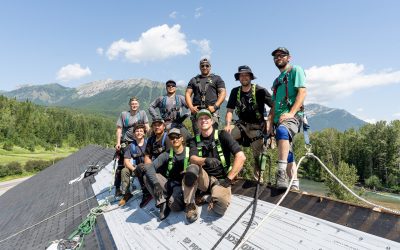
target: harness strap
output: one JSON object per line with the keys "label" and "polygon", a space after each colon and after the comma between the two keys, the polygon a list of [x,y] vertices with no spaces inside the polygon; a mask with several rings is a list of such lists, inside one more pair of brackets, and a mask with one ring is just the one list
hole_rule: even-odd
{"label": "harness strap", "polygon": [[[256,113],[256,117],[257,119],[261,119],[262,117],[259,111],[258,106],[256,99],[256,84],[251,84],[251,89],[252,97],[251,104],[253,109]],[[241,86],[238,90],[237,96],[237,100],[236,105],[237,105],[241,102],[241,96],[242,88]],[[239,106],[236,106],[236,108],[235,110],[238,116],[239,116],[240,110],[238,107]]]}
{"label": "harness strap", "polygon": [[[174,154],[175,154],[172,148],[170,148],[169,157],[168,166],[166,174],[167,177],[169,177],[169,174],[172,169],[174,165],[174,160],[173,162]],[[185,151],[184,166],[184,170],[185,172],[188,166],[189,158],[189,147],[185,147]]]}

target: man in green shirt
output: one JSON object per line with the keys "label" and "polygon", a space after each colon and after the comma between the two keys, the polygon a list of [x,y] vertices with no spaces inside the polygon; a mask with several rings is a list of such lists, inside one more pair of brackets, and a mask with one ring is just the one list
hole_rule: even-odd
{"label": "man in green shirt", "polygon": [[303,69],[298,66],[290,64],[291,57],[289,52],[285,47],[280,47],[272,52],[273,59],[275,64],[280,71],[280,75],[275,80],[272,87],[273,95],[273,106],[269,115],[270,129],[269,133],[273,133],[271,128],[275,128],[275,134],[278,145],[278,158],[277,189],[284,189],[288,188],[288,180],[287,176],[294,179],[291,189],[299,190],[299,182],[297,178],[297,167],[295,163],[293,150],[291,145],[295,134],[299,133],[302,125],[303,111],[303,103],[306,95],[305,80],[305,74]]}

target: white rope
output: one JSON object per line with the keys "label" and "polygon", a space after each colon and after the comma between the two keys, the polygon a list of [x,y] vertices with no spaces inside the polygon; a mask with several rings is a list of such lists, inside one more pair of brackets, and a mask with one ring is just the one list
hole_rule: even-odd
{"label": "white rope", "polygon": [[70,181],[69,182],[70,185],[76,182],[78,182],[84,178],[84,174],[86,173],[86,169],[80,176]]}
{"label": "white rope", "polygon": [[[292,177],[290,181],[289,186],[286,190],[284,194],[271,210],[268,213],[258,225],[254,230],[245,237],[239,245],[235,248],[233,249],[240,249],[241,246],[254,234],[267,219],[273,214],[276,209],[286,197],[289,192],[289,191],[294,179],[292,175]],[[302,161],[306,156],[304,156],[300,159],[299,163],[299,167]]]}
{"label": "white rope", "polygon": [[376,204],[371,202],[361,197],[355,193],[349,188],[338,178],[325,166],[319,158],[312,153],[310,152],[306,153],[306,155],[307,156],[309,156],[315,158],[324,168],[335,180],[349,192],[354,196],[360,200],[374,207],[376,207],[390,212],[396,214],[400,215],[400,211],[395,210]]}

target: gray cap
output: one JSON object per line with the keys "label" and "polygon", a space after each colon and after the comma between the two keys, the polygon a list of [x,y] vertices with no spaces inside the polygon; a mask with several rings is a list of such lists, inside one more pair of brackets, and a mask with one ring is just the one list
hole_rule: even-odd
{"label": "gray cap", "polygon": [[168,136],[172,134],[182,135],[181,134],[180,129],[176,128],[173,128],[169,130],[168,135]]}

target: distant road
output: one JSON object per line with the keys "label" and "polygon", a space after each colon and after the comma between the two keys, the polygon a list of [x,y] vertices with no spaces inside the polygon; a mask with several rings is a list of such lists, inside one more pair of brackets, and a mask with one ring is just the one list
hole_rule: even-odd
{"label": "distant road", "polygon": [[31,176],[27,177],[25,177],[12,180],[3,182],[0,182],[0,197],[3,194],[8,190],[22,182],[30,178]]}

